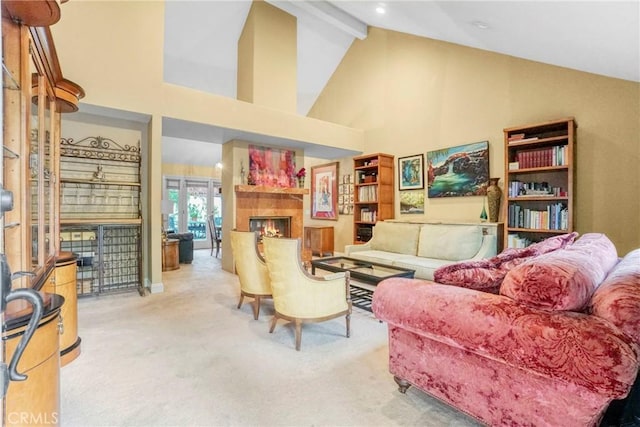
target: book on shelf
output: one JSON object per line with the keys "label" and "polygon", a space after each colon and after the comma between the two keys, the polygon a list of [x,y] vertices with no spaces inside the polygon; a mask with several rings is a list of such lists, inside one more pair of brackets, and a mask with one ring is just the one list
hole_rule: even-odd
{"label": "book on shelf", "polygon": [[515,204],[509,205],[508,212],[508,226],[514,228],[518,228],[540,230],[568,230],[568,209],[566,205],[562,203],[548,204],[546,209],[533,209]]}
{"label": "book on shelf", "polygon": [[518,164],[517,168],[525,169],[542,167],[565,166],[566,164],[567,146],[556,146],[551,147],[516,151],[514,163]]}
{"label": "book on shelf", "polygon": [[375,210],[371,210],[368,208],[362,208],[360,212],[360,220],[363,222],[370,222],[375,223],[377,219],[377,211]]}
{"label": "book on shelf", "polygon": [[507,247],[510,248],[524,248],[528,246],[532,243],[531,240],[525,237],[522,237],[516,233],[509,233],[508,236],[507,243]]}
{"label": "book on shelf", "polygon": [[358,201],[363,202],[377,202],[377,185],[372,185],[370,186],[364,186],[358,188]]}
{"label": "book on shelf", "polygon": [[511,143],[517,143],[535,141],[539,139],[540,138],[536,136],[530,137],[525,137],[523,133],[521,137],[517,137],[511,136],[508,138],[508,142]]}

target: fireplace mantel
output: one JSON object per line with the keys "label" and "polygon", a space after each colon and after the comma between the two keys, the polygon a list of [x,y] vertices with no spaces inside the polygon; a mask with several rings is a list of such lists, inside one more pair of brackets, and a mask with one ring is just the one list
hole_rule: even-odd
{"label": "fireplace mantel", "polygon": [[235,185],[235,193],[257,193],[280,194],[307,195],[309,194],[309,190],[304,188],[291,188],[271,187],[267,186],[245,185]]}

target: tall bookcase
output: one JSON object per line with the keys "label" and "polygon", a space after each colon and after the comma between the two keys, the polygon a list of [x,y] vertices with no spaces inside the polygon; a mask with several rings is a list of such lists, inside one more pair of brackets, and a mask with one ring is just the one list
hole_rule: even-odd
{"label": "tall bookcase", "polygon": [[506,229],[504,247],[523,247],[554,235],[572,232],[574,228],[573,220],[574,212],[574,155],[577,125],[573,117],[556,120],[508,128],[504,128],[505,160],[505,189],[506,201],[503,205],[503,212]]}
{"label": "tall bookcase", "polygon": [[394,218],[394,156],[386,154],[376,153],[354,157],[354,218],[353,237],[354,243],[366,243],[371,237],[373,228],[377,221]]}

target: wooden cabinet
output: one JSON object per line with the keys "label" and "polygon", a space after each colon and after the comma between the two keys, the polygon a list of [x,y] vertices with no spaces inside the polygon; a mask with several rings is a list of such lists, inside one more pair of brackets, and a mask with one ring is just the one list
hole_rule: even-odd
{"label": "wooden cabinet", "polygon": [[63,366],[76,359],[80,354],[80,346],[81,340],[78,336],[78,305],[77,282],[76,278],[77,262],[76,256],[69,252],[61,252],[56,260],[54,273],[41,289],[45,292],[58,294],[64,298],[64,303],[60,310],[61,324],[62,325],[60,337],[60,364]]}
{"label": "wooden cabinet", "polygon": [[166,271],[175,270],[180,268],[179,263],[179,239],[167,239],[163,240],[162,247],[162,271]]}
{"label": "wooden cabinet", "polygon": [[312,255],[325,256],[333,256],[334,250],[334,226],[304,226],[304,248],[309,251]]}
{"label": "wooden cabinet", "polygon": [[[37,17],[41,12],[47,17],[49,8],[39,1],[2,3],[3,83],[3,154],[4,188],[13,195],[13,209],[0,218],[3,232],[2,240],[9,264],[14,271],[30,271],[34,276],[24,276],[13,283],[13,287],[33,287],[42,280],[53,265],[56,253],[59,229],[58,143],[60,124],[60,113],[76,111],[78,99],[85,95],[80,87],[63,78],[49,26],[26,26],[27,22],[43,22]],[[22,7],[15,7],[18,3],[30,3]]]}
{"label": "wooden cabinet", "polygon": [[523,247],[551,236],[574,231],[573,218],[574,200],[574,148],[577,126],[573,117],[504,129],[505,159],[505,188],[506,202],[503,206],[503,212],[506,229],[504,247]]}
{"label": "wooden cabinet", "polygon": [[354,216],[353,237],[354,243],[365,243],[372,237],[372,230],[377,221],[394,218],[394,181],[395,177],[394,168],[394,156],[378,153],[354,157],[354,173],[355,177],[354,194]]}
{"label": "wooden cabinet", "polygon": [[[44,313],[38,327],[27,346],[17,366],[18,373],[27,375],[27,380],[10,382],[6,395],[3,425],[45,425],[56,426],[60,424],[60,390],[59,313],[63,300],[59,295],[42,293],[44,304]],[[2,336],[6,347],[6,361],[11,360],[23,336],[32,312],[30,306],[21,300],[9,302],[5,315],[6,326]]]}
{"label": "wooden cabinet", "polygon": [[[3,136],[0,140],[3,153],[3,173],[2,210],[4,214],[0,216],[0,250],[4,251],[11,270],[33,273],[11,281],[12,288],[40,288],[49,281],[54,269],[59,231],[59,145],[60,113],[77,111],[78,99],[84,96],[83,89],[63,77],[49,27],[59,18],[59,6],[56,1],[43,0],[24,2],[1,2],[0,7],[2,15],[3,105]],[[64,299],[57,294],[43,294],[45,312],[18,365],[18,371],[29,376],[25,381],[11,381],[4,402],[3,425],[59,425],[60,362],[59,313]],[[4,317],[1,349],[7,362],[15,352],[32,313],[31,309],[20,305],[23,299],[8,303]]]}

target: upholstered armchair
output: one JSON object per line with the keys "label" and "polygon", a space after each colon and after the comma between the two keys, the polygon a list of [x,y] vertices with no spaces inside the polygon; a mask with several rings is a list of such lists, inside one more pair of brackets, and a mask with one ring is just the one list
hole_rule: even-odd
{"label": "upholstered armchair", "polygon": [[245,296],[254,298],[252,307],[254,315],[254,319],[258,320],[261,300],[263,298],[271,298],[271,287],[267,267],[257,248],[257,234],[254,232],[244,232],[233,230],[230,232],[232,252],[235,264],[236,272],[239,278],[241,289],[239,302],[237,308],[240,309]]}
{"label": "upholstered armchair", "polygon": [[310,274],[304,269],[301,257],[301,248],[300,239],[276,238],[264,237],[263,241],[265,256],[271,282],[275,311],[270,327],[270,334],[274,331],[278,319],[284,319],[295,323],[295,332],[296,350],[300,351],[302,322],[320,322],[345,315],[346,320],[346,336],[350,337],[350,316],[352,309],[350,297],[349,272],[343,272],[331,274],[321,277],[317,277]]}

